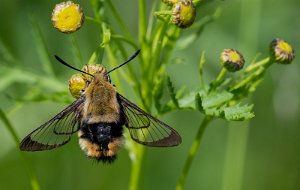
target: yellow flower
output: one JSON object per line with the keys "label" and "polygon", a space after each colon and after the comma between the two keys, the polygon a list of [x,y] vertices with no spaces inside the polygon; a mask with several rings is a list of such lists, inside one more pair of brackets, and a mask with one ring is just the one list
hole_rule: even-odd
{"label": "yellow flower", "polygon": [[174,6],[172,12],[171,21],[172,23],[180,28],[186,28],[190,26],[194,23],[196,15],[196,10],[194,5],[192,1],[190,0],[182,0],[173,5]]}
{"label": "yellow flower", "polygon": [[51,18],[54,27],[58,29],[60,32],[67,33],[71,33],[77,31],[82,25],[84,21],[84,14],[81,8],[78,4],[75,4],[71,1],[66,1],[68,2],[64,2],[57,4],[53,10],[52,15],[52,20]]}
{"label": "yellow flower", "polygon": [[236,50],[232,49],[224,49],[220,57],[221,63],[228,71],[233,72],[237,71],[243,68],[245,62],[243,57],[241,53]]}
{"label": "yellow flower", "polygon": [[79,98],[85,89],[87,84],[85,79],[83,75],[81,74],[74,74],[74,76],[73,74],[69,80],[69,90],[72,96],[77,99],[78,98]]}
{"label": "yellow flower", "polygon": [[279,38],[277,38],[273,40],[270,45],[270,52],[271,56],[275,61],[276,62],[282,64],[288,64],[292,62],[295,56],[294,50],[291,45],[286,42],[283,40]]}

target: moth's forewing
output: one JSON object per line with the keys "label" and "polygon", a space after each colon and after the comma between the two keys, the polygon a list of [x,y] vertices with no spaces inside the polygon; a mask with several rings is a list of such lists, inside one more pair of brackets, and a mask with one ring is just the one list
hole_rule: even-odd
{"label": "moth's forewing", "polygon": [[72,134],[78,131],[80,123],[80,118],[82,106],[84,101],[84,97],[82,96],[70,105],[44,124],[37,128],[24,138],[20,144],[20,149],[23,151],[37,151],[48,150],[56,148],[61,146],[67,143],[70,139]]}

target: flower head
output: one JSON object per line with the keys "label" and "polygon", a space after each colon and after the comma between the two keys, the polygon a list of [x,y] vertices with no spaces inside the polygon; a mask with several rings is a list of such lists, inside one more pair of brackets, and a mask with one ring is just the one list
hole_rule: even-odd
{"label": "flower head", "polygon": [[81,73],[77,74],[72,75],[70,79],[69,80],[69,90],[72,96],[77,99],[78,98],[80,97],[86,87],[86,81],[84,77]]}
{"label": "flower head", "polygon": [[291,63],[295,56],[294,50],[291,45],[286,42],[283,40],[279,38],[277,38],[273,40],[270,45],[270,53],[272,58],[278,63],[283,64],[287,64]]}
{"label": "flower head", "polygon": [[171,21],[172,23],[180,28],[186,28],[192,25],[194,22],[196,15],[196,10],[194,5],[192,1],[190,0],[181,0],[174,4],[174,6],[172,12]]}
{"label": "flower head", "polygon": [[243,68],[245,62],[243,57],[241,53],[236,50],[232,49],[224,49],[220,57],[221,63],[228,71],[233,72],[237,71]]}
{"label": "flower head", "polygon": [[75,4],[71,1],[66,1],[68,2],[64,2],[57,4],[53,10],[52,15],[52,20],[51,18],[54,27],[58,30],[63,33],[71,33],[77,31],[82,25],[84,21],[84,14],[81,8],[78,4]]}

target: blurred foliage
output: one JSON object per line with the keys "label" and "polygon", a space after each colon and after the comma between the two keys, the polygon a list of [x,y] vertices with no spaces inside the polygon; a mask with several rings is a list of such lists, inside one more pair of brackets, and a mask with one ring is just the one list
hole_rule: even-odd
{"label": "blurred foliage", "polygon": [[[170,63],[157,72],[152,84],[145,96],[153,92],[153,104],[160,114],[164,114],[176,108],[185,107],[185,111],[174,111],[163,116],[163,120],[178,130],[183,138],[183,144],[178,147],[166,149],[146,148],[140,181],[140,189],[153,189],[153,184],[158,189],[173,189],[179,176],[188,151],[203,116],[188,109],[195,107],[194,100],[196,96],[203,105],[197,108],[218,105],[232,96],[231,92],[220,92],[218,102],[210,101],[209,96],[201,100],[197,91],[204,88],[202,81],[213,81],[220,69],[219,54],[224,48],[236,48],[243,53],[247,65],[260,52],[263,58],[268,55],[268,44],[276,37],[281,37],[291,43],[297,51],[299,47],[299,2],[295,0],[286,1],[256,0],[251,1],[241,0],[231,1],[205,1],[196,17],[197,23],[188,30],[183,31],[179,40],[171,40],[164,48],[174,47],[173,51],[168,53],[161,49],[159,53],[166,53],[160,61]],[[138,5],[137,1],[127,2],[120,0],[109,1],[103,8],[111,10],[110,3],[114,4],[115,11],[108,11],[104,19],[111,24],[109,30],[106,25],[100,26],[87,21],[84,27],[71,36],[59,33],[52,26],[50,18],[53,6],[61,1],[15,1],[1,0],[0,13],[0,93],[1,107],[15,128],[18,138],[23,137],[30,131],[51,117],[73,100],[68,92],[67,81],[74,72],[56,63],[53,54],[59,55],[78,67],[87,63],[92,53],[100,46],[99,52],[89,61],[98,60],[97,56],[101,57],[101,47],[105,46],[112,39],[123,39],[118,34],[125,30],[125,36],[138,41]],[[264,76],[265,80],[252,97],[256,117],[252,121],[229,124],[219,119],[211,123],[202,140],[201,149],[196,157],[186,182],[186,189],[256,189],[300,189],[300,161],[299,136],[300,95],[300,69],[297,58],[290,66],[274,65]],[[127,189],[130,179],[130,161],[127,151],[122,149],[115,163],[111,165],[96,164],[85,158],[74,137],[71,143],[57,150],[27,154],[30,159],[38,180],[42,189]],[[26,169],[12,139],[4,124],[0,122],[0,169],[0,189],[31,189]],[[126,72],[137,72],[138,60],[131,63],[132,71],[126,70],[113,73],[111,78],[133,102],[142,103],[140,97],[135,95],[131,85],[135,78],[126,77]],[[103,64],[111,68],[122,61],[125,55],[112,49],[103,57]],[[228,120],[235,120],[231,114],[241,110],[248,112],[250,108],[245,100],[245,104],[239,108],[224,108]],[[93,15],[97,10],[86,1],[78,1],[88,15]],[[126,21],[121,24],[113,19],[116,12]],[[199,58],[201,61],[200,68],[205,67],[205,74],[199,79]],[[151,12],[150,2],[147,1],[147,15]],[[144,53],[144,61],[153,55]],[[129,42],[125,49],[131,49],[133,45]],[[105,35],[99,35],[99,27]],[[144,103],[146,108],[152,103]],[[201,56],[204,49],[207,54]],[[147,48],[140,47],[147,53]],[[142,80],[140,88],[144,88]]]}

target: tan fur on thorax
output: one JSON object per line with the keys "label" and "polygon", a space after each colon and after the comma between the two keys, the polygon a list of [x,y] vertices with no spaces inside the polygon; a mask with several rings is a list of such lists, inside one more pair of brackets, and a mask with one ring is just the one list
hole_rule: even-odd
{"label": "tan fur on thorax", "polygon": [[102,122],[117,122],[119,119],[119,104],[117,100],[117,93],[114,86],[109,83],[105,78],[105,72],[96,72],[92,81],[87,88],[84,93],[86,100],[83,109],[83,118],[86,118],[86,123],[90,124]]}

